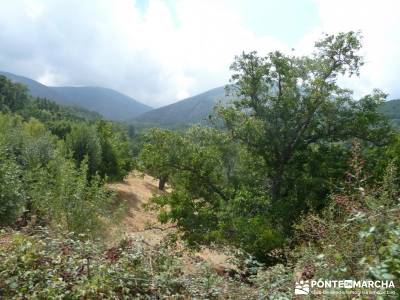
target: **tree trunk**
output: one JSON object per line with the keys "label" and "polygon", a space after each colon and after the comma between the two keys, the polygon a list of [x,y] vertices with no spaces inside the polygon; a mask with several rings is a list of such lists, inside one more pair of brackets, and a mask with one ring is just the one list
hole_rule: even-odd
{"label": "tree trunk", "polygon": [[280,199],[281,193],[282,185],[284,170],[284,165],[282,164],[278,166],[277,169],[276,173],[272,180],[271,195],[272,193],[272,202],[275,203]]}
{"label": "tree trunk", "polygon": [[167,177],[160,177],[159,182],[158,189],[162,191],[164,190],[166,182],[167,182]]}

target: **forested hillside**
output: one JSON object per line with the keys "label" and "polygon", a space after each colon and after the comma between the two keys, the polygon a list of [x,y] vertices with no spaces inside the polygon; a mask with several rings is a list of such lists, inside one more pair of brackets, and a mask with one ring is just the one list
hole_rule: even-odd
{"label": "forested hillside", "polygon": [[151,107],[141,103],[138,101],[114,90],[100,87],[50,87],[28,78],[10,73],[0,71],[0,75],[5,76],[14,82],[23,84],[28,88],[28,92],[31,96],[49,99],[63,105],[81,108],[98,113],[107,119],[112,120],[129,120],[143,113],[152,109]]}
{"label": "forested hillside", "polygon": [[180,101],[163,107],[152,110],[138,116],[135,121],[155,124],[165,126],[169,126],[186,125],[206,123],[209,115],[212,113],[213,109],[219,102],[224,103],[229,102],[229,98],[225,97],[225,87],[219,87],[192,97]]}
{"label": "forested hillside", "polygon": [[[45,98],[79,111],[95,112],[109,120],[126,121],[136,125],[139,128],[158,127],[181,128],[196,124],[209,124],[209,116],[214,114],[214,107],[219,104],[225,105],[232,101],[233,97],[225,87],[219,87],[179,101],[175,103],[154,109],[112,89],[97,87],[52,87],[46,86],[28,78],[10,73],[0,71],[0,75],[3,75],[15,82],[20,83],[28,87],[28,93],[34,97]],[[379,109],[398,125],[400,116],[400,104],[398,99],[385,101]]]}
{"label": "forested hillside", "polygon": [[48,100],[29,96],[24,86],[12,83],[5,76],[0,76],[0,146],[1,164],[0,181],[2,193],[1,198],[0,223],[3,225],[15,223],[19,218],[35,215],[44,223],[61,225],[76,232],[85,232],[89,228],[96,229],[97,213],[105,209],[112,198],[102,185],[102,181],[107,178],[117,180],[122,178],[132,169],[132,157],[130,153],[129,142],[126,131],[117,125],[104,121],[92,114],[81,110],[62,107]]}
{"label": "forested hillside", "polygon": [[[359,98],[340,86],[338,77],[358,75],[363,64],[360,33],[348,32],[322,36],[309,56],[297,56],[276,51],[266,54],[245,51],[232,62],[229,96],[234,101],[217,106],[208,126],[196,125],[184,130],[154,128],[138,132],[131,126],[104,120],[60,106],[48,100],[30,97],[25,87],[0,77],[0,299],[297,299],[295,287],[305,282],[320,281],[324,286],[306,286],[316,299],[324,293],[337,299],[399,299],[400,277],[400,133],[380,110],[388,95],[373,88],[371,93]],[[204,250],[222,252],[230,261],[218,268],[199,258],[188,264],[187,257]],[[143,223],[140,231],[122,236],[116,233],[124,225],[120,216]],[[192,98],[183,103],[181,114],[188,114],[202,101]],[[369,285],[327,286],[323,282],[334,280],[354,283],[366,281]],[[152,244],[146,238],[147,230],[160,233],[158,241]],[[143,225],[149,213],[162,224]],[[216,89],[206,95],[210,103],[223,89]],[[122,199],[132,199],[130,210],[125,207]],[[148,202],[139,207],[145,193]]]}

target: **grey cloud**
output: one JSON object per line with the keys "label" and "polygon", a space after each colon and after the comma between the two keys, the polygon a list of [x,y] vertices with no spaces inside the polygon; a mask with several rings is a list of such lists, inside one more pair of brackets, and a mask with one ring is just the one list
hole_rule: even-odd
{"label": "grey cloud", "polygon": [[36,79],[38,79],[47,72],[54,74],[56,85],[81,85],[102,86],[117,89],[147,104],[159,106],[168,101],[176,100],[176,87],[170,81],[169,76],[161,66],[144,52],[136,51],[126,52],[115,38],[114,33],[106,27],[104,12],[98,12],[91,1],[46,1],[46,12],[36,19],[30,19],[24,14],[23,1],[3,5],[3,14],[7,14],[7,8],[14,13],[13,20],[0,18],[0,40],[2,44],[0,51],[0,69]]}

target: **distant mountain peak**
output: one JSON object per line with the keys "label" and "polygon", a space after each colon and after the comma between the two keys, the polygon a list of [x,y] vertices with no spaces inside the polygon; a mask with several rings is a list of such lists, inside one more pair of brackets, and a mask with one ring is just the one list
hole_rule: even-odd
{"label": "distant mountain peak", "polygon": [[103,87],[84,86],[80,87],[74,87],[70,86],[66,87],[55,87],[47,86],[27,77],[17,75],[7,72],[0,71],[0,74],[7,77],[14,82],[20,83],[26,85],[31,95],[35,97],[40,97],[49,99],[63,105],[81,107],[99,113],[108,119],[121,121],[125,120],[129,120],[152,109],[153,108],[140,102],[124,94],[109,88]]}

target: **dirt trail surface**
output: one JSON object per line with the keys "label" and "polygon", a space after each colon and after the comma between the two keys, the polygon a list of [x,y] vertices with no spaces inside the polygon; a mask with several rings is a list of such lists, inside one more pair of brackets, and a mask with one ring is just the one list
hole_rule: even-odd
{"label": "dirt trail surface", "polygon": [[132,237],[142,237],[147,242],[153,245],[159,242],[170,230],[171,225],[161,225],[157,219],[157,212],[146,210],[145,206],[153,195],[162,193],[158,189],[158,181],[152,177],[136,172],[132,173],[122,182],[110,184],[110,187],[117,192],[117,197],[127,205],[127,212],[118,228],[118,233],[124,235]]}
{"label": "dirt trail surface", "polygon": [[[164,237],[169,233],[174,232],[175,229],[173,225],[163,225],[158,222],[157,217],[157,212],[146,210],[144,206],[147,204],[153,195],[162,193],[158,188],[158,181],[150,176],[141,174],[138,172],[133,172],[122,182],[109,184],[111,188],[116,191],[119,199],[127,204],[127,213],[125,214],[121,223],[117,230],[118,234],[134,238],[140,238],[150,245],[155,245],[161,242]],[[195,257],[208,261],[214,268],[218,269],[233,268],[233,266],[227,262],[228,257],[224,254],[208,249],[205,249],[195,254]]]}

